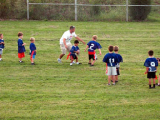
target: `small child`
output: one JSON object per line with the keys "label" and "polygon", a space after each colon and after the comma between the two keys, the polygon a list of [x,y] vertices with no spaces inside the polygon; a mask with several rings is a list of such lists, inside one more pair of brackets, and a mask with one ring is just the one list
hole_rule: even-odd
{"label": "small child", "polygon": [[5,45],[4,42],[3,38],[3,34],[0,34],[0,61],[2,61],[2,57],[4,46]]}
{"label": "small child", "polygon": [[34,60],[35,60],[35,56],[37,51],[36,52],[36,47],[34,43],[35,43],[35,38],[33,37],[31,37],[30,40],[31,41],[30,46],[30,52],[31,58],[30,56],[31,61],[31,65],[35,65]]}
{"label": "small child", "polygon": [[[151,50],[148,52],[149,58],[147,58],[144,64],[145,67],[146,65],[146,70],[145,74],[147,74],[147,78],[149,79],[149,89],[154,88],[155,88],[155,81],[156,73],[158,65],[158,63],[157,59],[153,57],[154,52]],[[151,87],[151,79],[153,79],[153,87]]]}
{"label": "small child", "polygon": [[80,51],[79,50],[78,44],[79,46],[79,41],[77,40],[74,41],[74,47],[73,45],[70,51],[70,55],[69,53],[71,61],[70,66],[74,65],[73,64],[74,59],[76,59],[76,64],[78,65],[83,63],[79,63],[78,60],[77,54],[78,56]]}
{"label": "small child", "polygon": [[120,62],[123,62],[123,59],[121,55],[119,53],[118,55],[119,47],[118,46],[114,46],[114,50],[116,55],[118,59],[118,61],[116,65],[117,76],[116,74],[115,78],[115,82],[118,82],[118,77],[120,74],[120,70],[119,72],[120,66]]}
{"label": "small child", "polygon": [[18,34],[19,39],[18,40],[18,54],[19,62],[22,63],[23,63],[22,58],[26,57],[25,56],[25,52],[24,54],[25,50],[25,47],[26,43],[23,43],[22,37],[23,39],[23,34],[24,33],[20,32]]}
{"label": "small child", "polygon": [[[94,66],[94,64],[97,58],[96,58],[96,52],[95,51],[97,49],[98,49],[101,56],[101,48],[102,48],[101,45],[98,42],[95,41],[97,40],[97,35],[95,35],[92,37],[92,41],[90,41],[87,45],[86,49],[85,49],[85,53],[87,49],[88,49],[88,55],[89,55],[89,63],[88,64],[90,64],[91,66]],[[91,59],[93,59],[93,62],[91,62]],[[89,49],[88,48],[89,48]]]}
{"label": "small child", "polygon": [[115,53],[113,53],[114,47],[113,46],[109,46],[108,51],[109,49],[109,53],[108,53],[104,56],[103,61],[104,62],[106,63],[106,75],[108,75],[108,85],[111,85],[111,82],[110,80],[112,77],[113,81],[113,85],[115,85],[115,77],[117,74],[116,69],[116,65],[118,61],[117,57]]}

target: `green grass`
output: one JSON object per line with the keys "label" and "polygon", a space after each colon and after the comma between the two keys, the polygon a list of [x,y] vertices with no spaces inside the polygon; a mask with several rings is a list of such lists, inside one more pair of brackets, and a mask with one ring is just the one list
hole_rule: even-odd
{"label": "green grass", "polygon": [[[130,22],[132,23],[121,22],[69,22],[19,21],[0,21],[1,34],[3,32],[6,46],[3,56],[3,61],[0,62],[0,119],[5,120],[36,120],[45,119],[49,120],[58,119],[63,120],[78,119],[115,120],[119,119],[128,120],[146,120],[150,119],[157,120],[160,118],[159,110],[160,106],[159,102],[160,98],[159,94],[160,88],[157,87],[153,90],[148,89],[148,80],[144,74],[145,70],[143,64],[146,58],[148,57],[147,52],[151,49],[155,51],[155,57],[159,57],[160,52],[159,48],[160,44],[160,22]],[[70,61],[63,57],[63,64],[58,64],[57,59],[60,53],[59,40],[65,30],[66,31],[70,25],[76,25],[76,33],[87,42],[89,41],[94,34],[98,35],[98,41],[102,46],[102,56],[98,56],[99,60],[95,62],[95,67],[88,67],[88,58],[87,53],[83,52],[86,46],[80,44],[81,53],[78,60],[84,64],[80,66],[75,65],[70,67],[69,63]],[[124,63],[121,64],[121,75],[119,78],[119,83],[115,86],[107,86],[107,77],[105,74],[105,65],[102,61],[104,55],[108,52],[107,49],[109,45],[118,45],[120,48],[120,53],[124,59]],[[17,52],[17,34],[20,30],[24,33],[24,40],[27,44],[26,49],[26,56],[24,59],[25,63],[21,64],[18,63]],[[29,57],[29,38],[33,36],[36,38],[37,53],[36,60],[36,66],[31,66]]]}

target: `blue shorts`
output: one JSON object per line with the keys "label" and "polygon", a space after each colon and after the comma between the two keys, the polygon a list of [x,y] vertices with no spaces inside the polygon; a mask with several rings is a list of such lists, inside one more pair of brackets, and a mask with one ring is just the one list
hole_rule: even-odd
{"label": "blue shorts", "polygon": [[32,59],[35,59],[35,55],[34,56],[33,54]]}

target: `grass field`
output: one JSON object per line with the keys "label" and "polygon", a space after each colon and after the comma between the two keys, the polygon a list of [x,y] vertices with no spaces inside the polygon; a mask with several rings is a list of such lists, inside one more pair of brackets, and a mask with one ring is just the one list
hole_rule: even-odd
{"label": "grass field", "polygon": [[[150,119],[155,120],[159,120],[160,116],[160,88],[152,89],[153,90],[148,89],[148,80],[144,74],[145,68],[143,65],[146,58],[148,57],[147,52],[151,49],[155,51],[155,57],[160,57],[160,22],[138,22],[140,23],[133,22],[129,23],[123,22],[78,22],[28,21],[0,21],[0,33],[4,33],[5,47],[3,57],[3,61],[0,62],[0,119],[5,120],[41,120],[39,119],[48,120],[58,119],[63,120],[77,119],[92,120],[115,120],[119,119],[126,120],[146,120]],[[70,25],[76,25],[76,33],[87,42],[89,41],[94,34],[98,35],[98,41],[102,46],[102,56],[98,56],[98,60],[93,67],[88,66],[88,57],[87,53],[83,52],[86,46],[81,43],[80,45],[81,53],[79,59],[83,64],[80,66],[75,65],[71,67],[66,59],[66,55],[63,59],[63,64],[58,64],[57,59],[61,52],[59,46],[59,40],[63,33],[68,29]],[[121,65],[121,75],[119,78],[119,83],[115,86],[107,86],[107,77],[105,74],[105,65],[102,61],[104,55],[108,52],[107,49],[109,45],[118,45],[120,48],[120,53],[123,57],[124,61]],[[23,40],[27,43],[26,48],[26,56],[24,59],[25,63],[21,64],[18,62],[17,53],[17,33],[20,31],[24,32],[24,36]],[[36,38],[37,53],[35,66],[30,66],[29,45],[30,43],[29,38],[33,36]]]}

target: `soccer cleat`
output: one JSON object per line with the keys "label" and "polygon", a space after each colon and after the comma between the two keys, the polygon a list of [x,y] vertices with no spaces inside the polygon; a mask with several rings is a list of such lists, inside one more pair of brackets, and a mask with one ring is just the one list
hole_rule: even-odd
{"label": "soccer cleat", "polygon": [[58,60],[58,63],[62,63],[60,58],[56,59]]}

